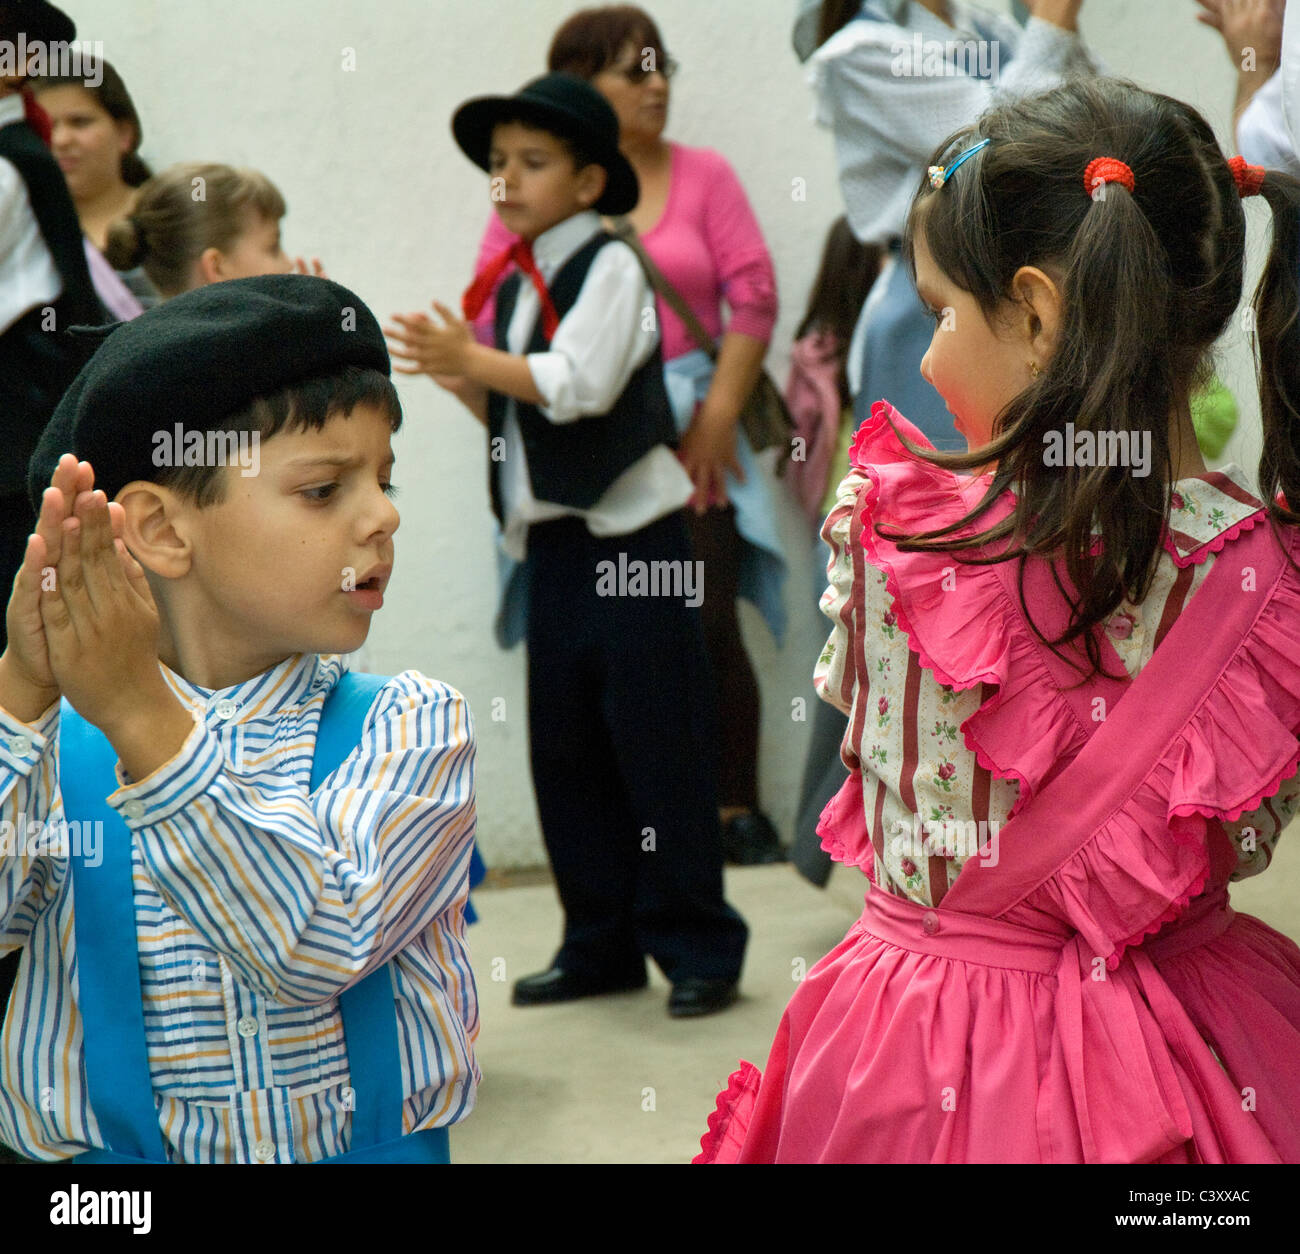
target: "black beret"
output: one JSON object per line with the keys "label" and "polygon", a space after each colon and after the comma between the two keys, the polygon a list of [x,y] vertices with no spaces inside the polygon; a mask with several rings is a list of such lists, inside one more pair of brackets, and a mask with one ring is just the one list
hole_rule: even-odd
{"label": "black beret", "polygon": [[130,321],[99,328],[73,328],[71,334],[90,345],[91,356],[67,390],[42,435],[28,467],[28,491],[35,510],[62,454],[70,451],[93,466],[96,485],[111,499],[131,480],[155,480],[154,433],[182,423],[186,430],[213,430],[257,399],[313,378],[334,374],[351,365],[391,372],[384,334],[373,314],[356,295],[337,283],[316,276],[280,274],[215,282],[168,300]]}

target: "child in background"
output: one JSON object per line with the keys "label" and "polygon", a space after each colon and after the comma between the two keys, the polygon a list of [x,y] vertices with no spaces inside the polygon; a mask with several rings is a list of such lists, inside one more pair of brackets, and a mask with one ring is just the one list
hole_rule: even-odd
{"label": "child in background", "polygon": [[[149,180],[139,190],[133,211],[109,227],[104,254],[113,267],[121,272],[141,266],[164,300],[204,284],[230,279],[291,272],[308,273],[307,263],[301,257],[292,262],[282,248],[280,222],[287,210],[284,198],[272,182],[261,172],[219,164],[195,162],[175,164]],[[313,258],[311,273],[323,277],[325,273],[318,258]]]}
{"label": "child in background", "polygon": [[[816,531],[833,504],[837,487],[849,467],[848,448],[854,427],[852,396],[846,369],[855,324],[881,270],[885,250],[880,245],[860,243],[843,215],[831,225],[803,320],[797,329],[784,396],[804,444],[800,455],[791,460],[786,480]],[[816,704],[797,806],[791,860],[802,876],[823,888],[831,874],[831,863],[816,834],[819,814],[844,781],[845,768],[839,755],[846,720],[829,702]],[[820,598],[829,551],[818,536],[810,569],[814,581],[812,600]]]}
{"label": "child in background", "polygon": [[[35,1160],[175,1162],[447,1161],[446,1128],[470,1113],[479,1075],[470,1050],[479,1024],[462,914],[474,827],[474,743],[468,708],[459,693],[410,669],[391,679],[347,673],[340,657],[365,640],[395,560],[391,436],[402,420],[381,328],[356,295],[322,278],[278,275],[221,282],[184,294],[111,329],[65,395],[46,432],[64,449],[42,503],[8,607],[9,647],[0,658],[0,819],[19,836],[0,855],[0,953],[20,946],[23,964],[5,1023],[0,1081],[0,1138]],[[240,460],[188,457],[192,436],[237,440]]]}
{"label": "child in background", "polygon": [[138,112],[122,78],[108,61],[98,60],[98,83],[79,78],[48,75],[32,84],[39,103],[50,119],[52,151],[62,170],[86,238],[87,255],[100,297],[118,319],[127,319],[158,302],[158,293],[139,268],[117,274],[103,257],[109,226],[133,208],[138,188],[151,177],[151,171],[138,154],[143,132]]}
{"label": "child in background", "polygon": [[[849,780],[822,817],[825,848],[869,877],[864,916],[802,982],[780,1024],[765,1074],[744,1063],[711,1119],[700,1161],[1294,1162],[1300,1159],[1300,947],[1228,905],[1228,882],[1266,869],[1276,837],[1297,810],[1300,715],[1300,291],[1300,181],[1223,157],[1209,125],[1191,106],[1114,79],[1081,80],[989,111],[938,148],[910,211],[904,252],[936,328],[920,369],[948,403],[969,452],[939,455],[886,401],[878,403],[851,447],[852,466],[823,532],[834,553],[823,608],[836,627],[815,672],[818,692],[849,715]],[[1240,196],[1261,192],[1273,213],[1273,245],[1256,299],[1264,435],[1257,499],[1240,468],[1204,469],[1187,403],[1242,295],[1246,231]]]}
{"label": "child in background", "polygon": [[[470,325],[436,302],[440,324],[421,314],[395,316],[394,353],[454,392],[489,430],[489,491],[508,554],[526,563],[530,755],[540,820],[565,915],[563,944],[547,970],[514,983],[515,1005],[553,1003],[645,986],[648,953],[672,984],[668,1013],[688,1017],[722,1010],[735,999],[748,929],[723,898],[721,840],[709,747],[716,745],[716,722],[699,614],[684,582],[693,569],[682,511],[693,485],[672,452],[675,431],[663,380],[657,328],[642,317],[655,298],[634,252],[602,229],[599,215],[630,211],[639,196],[636,175],[618,149],[618,119],[602,96],[582,79],[552,73],[526,85],[516,96],[472,99],[453,118],[453,132],[465,155],[493,176],[492,200],[504,226],[520,239],[472,285],[463,305],[467,320],[477,315],[512,260],[520,268],[496,293],[495,348],[476,342]],[[681,571],[677,586],[652,596],[601,581],[601,570]]]}

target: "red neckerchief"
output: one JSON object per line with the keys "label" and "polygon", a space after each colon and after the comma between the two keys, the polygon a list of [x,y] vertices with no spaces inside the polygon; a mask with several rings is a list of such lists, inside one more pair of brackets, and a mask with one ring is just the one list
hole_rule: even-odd
{"label": "red neckerchief", "polygon": [[49,115],[38,103],[30,87],[23,87],[20,92],[24,109],[24,119],[29,127],[38,135],[47,148],[51,145],[52,135],[52,124]]}
{"label": "red neckerchief", "polygon": [[528,241],[521,239],[516,241],[489,263],[475,278],[462,297],[462,309],[466,318],[472,321],[480,313],[507,267],[513,261],[531,280],[540,299],[544,334],[548,341],[552,339],[559,324],[559,319],[544,280],[535,263],[531,247]]}

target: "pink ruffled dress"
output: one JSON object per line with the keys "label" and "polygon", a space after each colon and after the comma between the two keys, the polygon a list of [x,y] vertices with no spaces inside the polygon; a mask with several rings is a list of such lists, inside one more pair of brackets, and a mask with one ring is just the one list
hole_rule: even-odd
{"label": "pink ruffled dress", "polygon": [[[808,972],[782,1018],[764,1073],[744,1061],[711,1115],[697,1162],[1300,1162],[1300,947],[1259,921],[1231,910],[1226,886],[1243,869],[1242,821],[1293,790],[1300,755],[1300,572],[1300,528],[1271,529],[1261,505],[1206,545],[1217,557],[1136,678],[1129,677],[1106,633],[1097,633],[1107,673],[1086,682],[1036,638],[1018,604],[1015,562],[963,565],[950,553],[903,552],[876,529],[917,532],[959,518],[986,492],[988,477],[960,477],[911,458],[889,423],[921,447],[928,441],[884,402],[855,437],[846,560],[852,563],[852,602],[841,615],[852,647],[842,681],[852,701],[845,755],[852,771],[818,827],[828,852],[868,875],[864,912],[839,945]],[[885,591],[916,661],[950,695],[981,701],[959,726],[968,752],[993,785],[1016,796],[1001,830],[962,860],[933,847],[903,869],[928,868],[928,905],[885,863],[880,788],[865,754],[867,718],[887,717],[865,693],[878,666],[866,629],[866,597]],[[1050,639],[1067,620],[1047,562],[1027,563],[1024,593],[1034,621]],[[977,525],[992,525],[1015,505],[1008,492]]]}

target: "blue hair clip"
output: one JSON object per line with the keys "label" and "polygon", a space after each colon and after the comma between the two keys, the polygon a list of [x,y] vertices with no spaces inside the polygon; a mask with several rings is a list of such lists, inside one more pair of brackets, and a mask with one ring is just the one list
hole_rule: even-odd
{"label": "blue hair clip", "polygon": [[990,138],[986,138],[963,152],[948,166],[929,166],[928,175],[931,186],[936,189],[942,188],[945,182],[960,165],[991,142]]}

